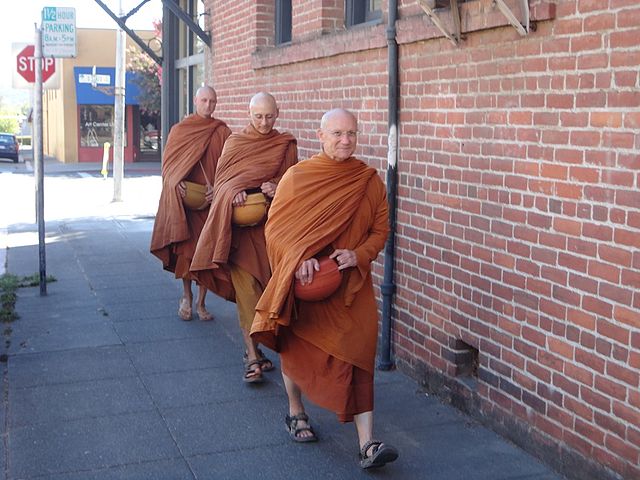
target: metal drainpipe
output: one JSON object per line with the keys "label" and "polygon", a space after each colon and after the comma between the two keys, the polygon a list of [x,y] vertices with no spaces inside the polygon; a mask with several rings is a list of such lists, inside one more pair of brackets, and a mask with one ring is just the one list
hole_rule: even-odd
{"label": "metal drainpipe", "polygon": [[396,39],[396,24],[398,9],[397,0],[389,0],[388,15],[388,21],[386,33],[388,48],[388,165],[386,178],[390,231],[384,250],[384,275],[381,289],[383,298],[382,313],[382,323],[380,351],[377,366],[378,370],[390,370],[393,366],[391,359],[391,331],[393,296],[395,292],[394,274],[396,215],[397,169],[398,151],[398,111],[399,89],[398,66],[398,45]]}

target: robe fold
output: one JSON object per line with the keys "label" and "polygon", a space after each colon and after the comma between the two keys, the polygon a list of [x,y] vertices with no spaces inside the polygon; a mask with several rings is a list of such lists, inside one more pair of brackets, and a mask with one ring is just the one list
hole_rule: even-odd
{"label": "robe fold", "polygon": [[150,251],[162,261],[163,268],[176,274],[177,278],[191,278],[189,268],[198,238],[204,225],[208,210],[195,211],[185,208],[176,187],[181,180],[188,180],[204,184],[207,178],[211,184],[215,179],[217,161],[222,151],[225,141],[231,132],[224,122],[211,118],[204,118],[194,113],[172,127],[167,139],[162,166],[162,189],[151,239]]}
{"label": "robe fold", "polygon": [[[370,265],[384,246],[389,229],[385,187],[375,169],[353,157],[342,162],[335,161],[321,153],[287,170],[279,185],[277,193],[271,205],[265,231],[267,249],[272,271],[272,277],[258,303],[251,333],[256,340],[275,350],[279,349],[278,336],[284,328],[336,359],[373,374],[377,335],[378,317],[370,270]],[[294,274],[301,262],[325,251],[329,253],[340,248],[354,250],[357,258],[357,267],[344,269],[342,282],[338,290],[324,301],[315,302],[296,301],[293,295]]]}
{"label": "robe fold", "polygon": [[233,134],[228,138],[218,163],[214,185],[214,199],[196,249],[191,265],[191,272],[199,282],[218,295],[234,302],[236,293],[234,289],[228,264],[233,263],[252,275],[264,289],[270,277],[270,271],[264,237],[264,223],[250,227],[237,227],[232,225],[232,201],[236,194],[246,190],[259,189],[263,182],[273,182],[277,184],[285,171],[297,161],[297,146],[295,138],[290,133],[281,133],[274,129],[268,134],[262,135],[249,124],[242,132]]}

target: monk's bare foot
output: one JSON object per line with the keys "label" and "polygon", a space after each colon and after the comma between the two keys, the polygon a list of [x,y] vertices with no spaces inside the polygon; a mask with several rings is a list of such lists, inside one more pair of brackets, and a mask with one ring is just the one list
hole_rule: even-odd
{"label": "monk's bare foot", "polygon": [[198,306],[196,311],[198,318],[202,321],[210,321],[214,320],[214,316],[208,311],[206,309],[204,306]]}
{"label": "monk's bare foot", "polygon": [[192,319],[192,311],[191,302],[187,297],[182,297],[179,304],[178,315],[183,321],[188,321]]}

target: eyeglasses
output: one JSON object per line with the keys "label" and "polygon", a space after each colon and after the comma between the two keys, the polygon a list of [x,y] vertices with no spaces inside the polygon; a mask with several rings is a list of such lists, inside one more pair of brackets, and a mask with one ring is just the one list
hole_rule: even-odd
{"label": "eyeglasses", "polygon": [[326,132],[335,138],[338,139],[342,138],[345,134],[348,138],[352,139],[355,139],[357,136],[359,132],[357,131],[344,131],[335,130],[331,131],[325,130]]}

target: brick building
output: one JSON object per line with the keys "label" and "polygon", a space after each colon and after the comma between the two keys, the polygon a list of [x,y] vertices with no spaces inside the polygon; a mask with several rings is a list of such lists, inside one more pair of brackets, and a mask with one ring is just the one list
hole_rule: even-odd
{"label": "brick building", "polygon": [[[393,361],[405,372],[540,457],[571,478],[640,479],[640,3],[636,0],[511,0],[502,1],[519,21],[526,17],[520,6],[528,3],[532,29],[520,33],[492,0],[459,0],[460,40],[449,0],[435,2],[436,25],[416,0],[399,0],[396,26],[399,55],[398,174],[392,341]],[[280,102],[281,114],[277,127],[297,135],[302,159],[318,150],[315,134],[322,112],[339,105],[356,111],[360,124],[358,155],[386,175],[388,142],[388,67],[387,28],[390,1],[322,0],[203,0],[212,46],[205,52],[204,75],[218,89],[218,113],[235,131],[245,125],[248,100],[258,89],[272,92]],[[379,281],[384,272],[380,261],[375,270]]]}

